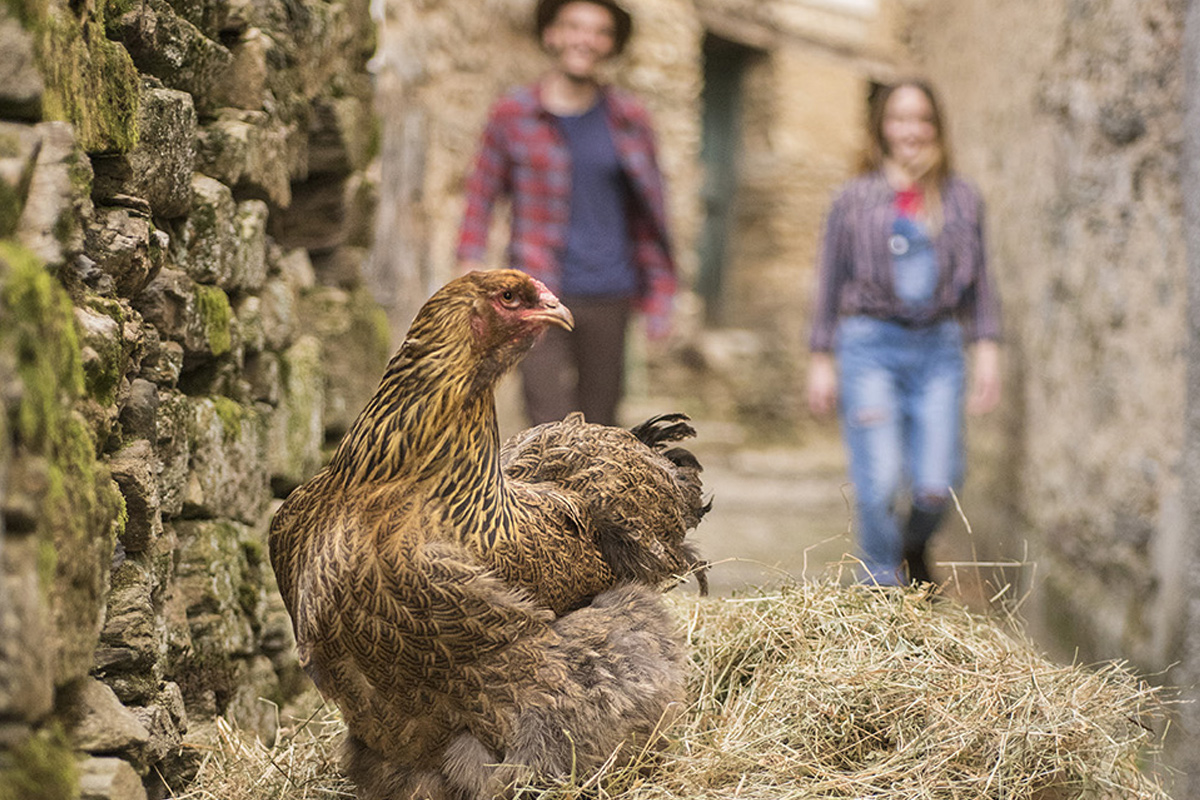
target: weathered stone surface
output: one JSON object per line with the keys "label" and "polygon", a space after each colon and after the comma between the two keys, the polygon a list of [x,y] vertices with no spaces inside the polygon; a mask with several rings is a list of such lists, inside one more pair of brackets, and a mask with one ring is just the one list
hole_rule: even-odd
{"label": "weathered stone surface", "polygon": [[158,329],[148,325],[143,338],[143,353],[140,376],[146,380],[165,388],[174,388],[182,370],[184,353],[182,345],[177,342],[162,339]]}
{"label": "weathered stone surface", "polygon": [[84,249],[83,218],[91,213],[91,202],[86,192],[92,178],[92,168],[86,155],[76,142],[72,128],[67,123],[51,122],[35,126],[39,138],[37,162],[31,177],[28,192],[16,230],[17,239],[46,263],[54,265],[63,264]]}
{"label": "weathered stone surface", "polygon": [[296,135],[296,125],[285,123],[262,111],[224,109],[218,113],[218,118],[201,129],[198,136],[198,169],[239,190],[268,200],[277,207],[287,207],[292,201],[291,179],[295,171],[292,140]]}
{"label": "weathered stone surface", "polygon": [[331,250],[324,252],[313,258],[313,266],[320,284],[352,291],[363,284],[363,271],[362,267],[369,255],[367,249],[343,244]]}
{"label": "weathered stone surface", "polygon": [[185,223],[178,241],[178,262],[196,282],[216,284],[225,287],[232,287],[234,253],[238,245],[236,222],[237,207],[229,187],[218,181],[197,173],[192,180],[193,197],[192,210]]}
{"label": "weathered stone surface", "polygon": [[259,200],[248,200],[237,205],[234,223],[236,240],[231,259],[231,284],[233,288],[249,292],[259,291],[265,283],[267,275],[267,239],[266,228],[269,212],[267,204]]}
{"label": "weathered stone surface", "polygon": [[39,570],[43,565],[38,541],[31,536],[3,538],[3,547],[0,551],[0,610],[0,719],[38,720],[51,710],[53,703],[54,643],[46,634],[53,624],[53,617],[44,588],[39,585]]}
{"label": "weathered stone surface", "polygon": [[282,276],[300,293],[316,286],[316,275],[308,251],[303,248],[294,248],[284,253],[278,260],[278,269]]}
{"label": "weathered stone surface", "polygon": [[156,451],[162,463],[159,486],[161,510],[164,520],[176,517],[182,513],[189,466],[191,459],[191,439],[189,433],[191,414],[188,398],[177,390],[161,390],[157,423],[157,434]]}
{"label": "weathered stone surface", "polygon": [[42,104],[43,119],[64,121],[70,125],[82,148],[90,153],[127,151],[137,140],[136,118],[139,100],[139,77],[127,51],[106,37],[104,13],[83,13],[65,3],[48,2],[21,6],[23,22],[30,30],[37,31],[35,42],[36,61],[45,83]]}
{"label": "weathered stone surface", "polygon": [[41,138],[35,126],[0,122],[0,237],[12,236],[15,232],[28,192],[41,145]]}
{"label": "weathered stone surface", "polygon": [[184,350],[184,368],[229,354],[237,344],[236,321],[227,295],[219,287],[194,283],[187,274],[175,269],[164,269],[136,298],[134,305],[146,321],[154,325],[162,338],[178,342]]}
{"label": "weathered stone surface", "polygon": [[268,98],[268,79],[270,75],[269,54],[275,45],[270,36],[259,28],[250,27],[242,32],[238,42],[232,46],[233,61],[227,75],[223,95],[224,103],[233,108],[255,111],[262,110]]}
{"label": "weathered stone surface", "polygon": [[340,175],[363,169],[367,166],[374,129],[370,104],[355,96],[334,97],[314,105],[314,120],[308,148],[308,172],[310,176],[329,174]]}
{"label": "weathered stone surface", "polygon": [[241,339],[247,355],[261,353],[266,347],[266,335],[263,327],[262,312],[262,302],[260,296],[247,294],[240,297],[235,304],[234,311],[237,319]]}
{"label": "weathered stone surface", "polygon": [[196,521],[174,522],[179,542],[179,560],[176,585],[177,603],[186,616],[187,634],[186,648],[177,653],[171,677],[179,683],[190,713],[211,717],[224,711],[237,689],[239,659],[252,656],[256,649],[255,633],[250,621],[257,608],[262,587],[260,568],[249,563],[248,553],[263,551],[262,533],[232,521]]}
{"label": "weathered stone surface", "polygon": [[6,7],[0,8],[0,118],[36,121],[41,120],[44,83],[35,63],[32,35],[22,27]]}
{"label": "weathered stone surface", "polygon": [[56,707],[73,745],[79,749],[95,754],[114,754],[140,761],[150,734],[132,712],[121,704],[111,689],[96,679],[85,677],[72,682],[60,690],[56,699]]}
{"label": "weathered stone surface", "polygon": [[[21,6],[32,34],[10,23],[14,6],[0,4],[0,239],[24,243],[0,248],[0,304],[33,298],[30,308],[0,307],[0,743],[3,752],[67,719],[77,747],[126,757],[83,761],[82,797],[144,800],[138,773],[181,787],[197,762],[177,749],[188,722],[183,693],[197,719],[223,712],[272,738],[275,712],[258,698],[282,699],[306,685],[261,540],[270,490],[266,442],[288,369],[293,382],[320,366],[320,344],[302,334],[298,294],[315,283],[307,252],[283,253],[271,238],[276,210],[291,202],[291,180],[306,176],[313,153],[321,171],[358,168],[374,133],[361,113],[368,41],[366,2],[327,4],[305,0],[151,0],[95,6],[55,0]],[[306,470],[319,458],[321,380],[314,376],[303,405],[292,390],[287,423],[307,436],[291,469]],[[13,252],[27,263],[27,280],[15,293],[5,281]],[[45,300],[61,312],[49,323],[29,310]],[[369,230],[358,223],[352,245],[366,246]],[[214,546],[215,526],[226,526],[230,534]]]}
{"label": "weathered stone surface", "polygon": [[106,406],[111,405],[116,398],[120,382],[129,366],[129,352],[125,345],[123,333],[124,314],[118,303],[99,303],[92,307],[75,307],[75,318],[80,336],[81,354],[85,376],[87,394]]}
{"label": "weathered stone surface", "polygon": [[177,684],[169,682],[163,685],[153,703],[145,706],[135,706],[130,709],[147,730],[150,736],[146,751],[149,763],[156,763],[178,748],[187,730],[187,717],[182,694]]}
{"label": "weathered stone surface", "polygon": [[150,257],[151,225],[148,215],[125,207],[97,207],[93,218],[87,227],[86,242],[90,258],[113,279],[116,291],[123,296],[133,296],[143,288],[153,276],[155,266]]}
{"label": "weathered stone surface", "polygon": [[279,681],[270,661],[262,655],[237,664],[236,688],[224,714],[240,729],[255,733],[268,746],[273,746],[278,733],[278,705],[272,700],[279,695]]}
{"label": "weathered stone surface", "polygon": [[214,397],[191,399],[188,425],[191,455],[184,498],[184,513],[189,516],[230,518],[253,524],[260,520],[269,495],[265,465],[266,427],[260,414],[227,398]]}
{"label": "weathered stone surface", "polygon": [[191,95],[184,92],[146,85],[142,90],[142,100],[138,120],[140,136],[137,146],[127,153],[106,155],[93,159],[95,174],[93,196],[103,204],[120,195],[134,196],[146,199],[156,217],[171,219],[187,213],[191,202],[190,182],[196,159],[196,112]]}
{"label": "weathered stone surface", "polygon": [[79,800],[146,800],[147,796],[140,777],[130,763],[120,758],[101,758],[93,757],[81,761],[79,765]]}
{"label": "weathered stone surface", "polygon": [[272,487],[276,495],[283,496],[314,474],[323,464],[322,448],[325,438],[324,416],[326,376],[322,343],[314,336],[302,336],[282,356],[282,373],[285,377],[282,398],[272,417],[268,437],[268,462]]}
{"label": "weathered stone surface", "polygon": [[196,26],[179,16],[162,0],[151,0],[137,5],[109,24],[109,34],[125,45],[139,70],[160,79],[167,87],[190,93],[199,112],[204,113],[212,109],[216,100],[214,95],[232,61],[232,56],[226,48],[205,36]]}
{"label": "weathered stone surface", "polygon": [[[246,358],[246,377],[249,382],[252,399],[273,407],[278,406],[282,396],[282,376],[281,359],[277,354],[270,352],[260,352]],[[277,424],[272,416],[272,427]]]}
{"label": "weathered stone surface", "polygon": [[334,440],[339,439],[374,393],[392,352],[389,329],[386,317],[378,307],[362,308],[358,304],[368,296],[365,289],[349,292],[329,288],[322,288],[305,295],[301,315],[306,322],[305,329],[319,338],[327,353],[339,353],[339,358],[326,358],[325,367],[328,375],[325,414],[326,437]]}
{"label": "weathered stone surface", "polygon": [[[162,533],[161,510],[158,489],[158,472],[162,467],[149,440],[139,439],[128,445],[110,458],[109,467],[125,499],[127,521],[120,540],[127,553],[141,552],[149,548]],[[154,385],[142,380],[142,384],[154,391]]]}
{"label": "weathered stone surface", "polygon": [[119,420],[124,437],[152,441],[156,439],[157,431],[158,387],[154,382],[140,378],[134,378],[130,383],[127,399],[120,412]]}
{"label": "weathered stone surface", "polygon": [[299,329],[299,311],[300,299],[298,289],[288,280],[273,281],[264,288],[260,296],[259,315],[259,322],[264,340],[267,349],[278,351],[285,349],[294,339]]}
{"label": "weathered stone surface", "polygon": [[106,620],[101,635],[101,642],[95,653],[94,674],[102,677],[123,703],[148,703],[158,694],[163,674],[161,659],[165,646],[164,635],[158,623],[153,596],[156,577],[141,560],[126,559],[114,572],[112,589],[109,594]]}

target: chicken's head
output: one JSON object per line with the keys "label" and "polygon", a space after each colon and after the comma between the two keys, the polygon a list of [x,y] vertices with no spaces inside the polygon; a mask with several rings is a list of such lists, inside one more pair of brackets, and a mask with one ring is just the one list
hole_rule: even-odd
{"label": "chicken's head", "polygon": [[409,342],[425,351],[440,351],[463,366],[475,373],[475,382],[494,380],[517,363],[545,330],[552,325],[569,330],[575,325],[571,313],[543,283],[517,270],[473,271],[447,284],[434,294],[418,314],[409,335]]}

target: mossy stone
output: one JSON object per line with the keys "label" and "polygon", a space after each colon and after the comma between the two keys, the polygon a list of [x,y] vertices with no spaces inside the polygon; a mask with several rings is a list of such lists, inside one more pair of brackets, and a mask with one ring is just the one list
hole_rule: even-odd
{"label": "mossy stone", "polygon": [[232,328],[233,312],[227,294],[217,286],[197,285],[196,290],[197,309],[205,335],[213,356],[220,356],[230,351],[232,344]]}
{"label": "mossy stone", "polygon": [[0,753],[0,800],[75,800],[79,795],[79,779],[74,752],[63,730],[57,724],[37,733],[20,746],[8,753]]}
{"label": "mossy stone", "polygon": [[85,11],[78,17],[67,3],[26,4],[27,24],[35,31],[35,50],[40,70],[45,81],[43,112],[45,118],[70,122],[75,128],[81,145],[88,152],[125,152],[136,145],[138,136],[137,114],[140,94],[140,78],[131,58],[124,48],[108,39],[104,22],[104,2],[100,0],[94,15]]}
{"label": "mossy stone", "polygon": [[32,253],[9,242],[0,242],[0,350],[11,354],[21,386],[14,433],[16,458],[37,457],[46,461],[46,486],[35,534],[40,542],[40,570],[45,590],[53,610],[58,651],[56,683],[86,673],[97,640],[113,545],[124,523],[124,502],[107,469],[97,461],[97,448],[92,431],[74,407],[84,399],[85,377],[73,306],[66,292]]}

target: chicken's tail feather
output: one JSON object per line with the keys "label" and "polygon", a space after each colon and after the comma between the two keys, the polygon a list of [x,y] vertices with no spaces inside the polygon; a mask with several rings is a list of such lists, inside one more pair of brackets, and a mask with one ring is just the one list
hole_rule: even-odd
{"label": "chicken's tail feather", "polygon": [[667,413],[652,417],[630,429],[631,433],[642,442],[653,449],[660,449],[663,444],[693,437],[696,433],[687,415],[682,413]]}

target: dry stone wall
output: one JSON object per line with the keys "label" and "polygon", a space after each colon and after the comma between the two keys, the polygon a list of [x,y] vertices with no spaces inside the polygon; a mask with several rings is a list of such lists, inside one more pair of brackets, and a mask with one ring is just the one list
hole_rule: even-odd
{"label": "dry stone wall", "polygon": [[265,545],[265,527],[276,499],[313,473],[373,388],[390,351],[387,321],[365,287],[360,266],[370,242],[375,193],[368,167],[376,147],[367,61],[374,48],[373,24],[361,0],[189,0],[79,3],[8,0],[0,4],[0,799],[165,797],[184,786],[201,751],[188,746],[217,715],[228,715],[269,739],[274,735],[274,708],[302,685],[287,617],[273,583]]}

